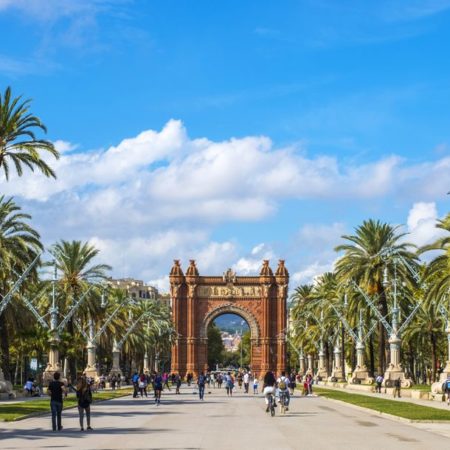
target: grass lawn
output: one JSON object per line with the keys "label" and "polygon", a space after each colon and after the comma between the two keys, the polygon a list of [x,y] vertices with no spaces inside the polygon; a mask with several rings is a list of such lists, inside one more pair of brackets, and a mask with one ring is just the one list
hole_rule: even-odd
{"label": "grass lawn", "polygon": [[423,384],[413,384],[410,389],[414,390],[418,390],[422,391],[431,392],[431,385]]}
{"label": "grass lawn", "polygon": [[450,410],[443,410],[431,407],[418,405],[411,403],[379,398],[344,392],[325,389],[316,386],[314,390],[318,395],[352,404],[362,407],[385,413],[411,420],[435,421],[446,420],[450,421]]}
{"label": "grass lawn", "polygon": [[[20,403],[0,404],[0,421],[12,421],[25,418],[30,415],[37,413],[45,413],[50,412],[50,401],[48,397],[41,400],[31,400]],[[105,391],[94,393],[93,398],[94,403],[98,401],[108,400],[128,395],[132,393],[132,389],[120,389],[122,390],[110,391]],[[63,401],[64,409],[76,406],[77,404],[77,400],[75,394],[71,394]]]}

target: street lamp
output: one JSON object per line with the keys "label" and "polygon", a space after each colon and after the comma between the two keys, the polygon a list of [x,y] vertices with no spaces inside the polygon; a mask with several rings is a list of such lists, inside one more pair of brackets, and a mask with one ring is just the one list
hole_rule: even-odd
{"label": "street lamp", "polygon": [[241,336],[240,343],[240,366],[242,370],[243,364],[243,338],[242,340],[243,333],[243,329],[244,321],[241,321],[241,327],[240,338]]}

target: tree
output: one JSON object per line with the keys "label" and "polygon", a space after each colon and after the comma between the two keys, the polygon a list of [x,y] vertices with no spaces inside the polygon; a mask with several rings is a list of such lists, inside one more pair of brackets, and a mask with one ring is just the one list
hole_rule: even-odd
{"label": "tree", "polygon": [[[0,288],[3,293],[8,292],[11,286],[10,281],[17,278],[17,274],[23,272],[43,248],[37,231],[32,228],[27,222],[32,217],[22,212],[20,207],[11,199],[0,196]],[[16,331],[24,321],[23,308],[13,301],[0,316],[1,365],[7,380],[11,379],[10,360],[10,335]],[[36,269],[30,275],[30,280],[36,279]]]}
{"label": "tree", "polygon": [[221,361],[225,348],[222,339],[220,329],[213,322],[208,328],[207,332],[208,338],[208,366],[211,368],[215,368],[215,365]]}
{"label": "tree", "polygon": [[[64,315],[89,288],[91,284],[99,283],[107,277],[107,271],[111,269],[110,265],[102,264],[91,264],[100,251],[90,244],[79,241],[66,241],[62,240],[54,245],[50,251],[55,260],[57,268],[61,275],[57,283],[58,289],[58,305],[60,313]],[[95,288],[80,308],[77,316],[82,316],[85,322],[90,317],[95,317],[100,314],[103,314],[100,307],[99,301],[93,302],[88,300],[96,299],[98,301],[99,293]],[[72,357],[69,362],[72,379],[76,380],[76,358]],[[68,330],[71,335],[75,336],[73,317],[68,324]]]}
{"label": "tree", "polygon": [[27,167],[33,172],[37,167],[45,176],[57,178],[54,172],[41,155],[42,151],[49,153],[57,159],[59,158],[59,153],[51,142],[43,139],[38,139],[35,134],[36,130],[46,132],[47,130],[45,126],[38,117],[34,116],[29,110],[31,101],[30,99],[23,101],[21,96],[13,98],[11,92],[11,88],[7,87],[3,96],[0,93],[0,167],[3,171],[7,181],[10,175],[10,162],[14,165],[16,172],[20,177],[23,173],[23,166]]}
{"label": "tree", "polygon": [[437,251],[438,255],[430,262],[426,271],[425,272],[425,282],[432,281],[429,286],[427,295],[440,299],[444,298],[448,293],[450,286],[450,213],[444,219],[438,220],[437,227],[445,232],[444,236],[438,239],[432,244],[425,246],[420,249],[420,253],[431,251]]}
{"label": "tree", "polygon": [[[390,276],[396,270],[401,280],[412,282],[410,274],[402,264],[394,264],[395,255],[399,255],[413,265],[418,257],[409,250],[413,245],[400,240],[406,235],[398,232],[398,227],[370,219],[355,229],[355,234],[341,236],[348,242],[338,246],[334,249],[345,253],[336,263],[336,272],[342,283],[348,283],[351,279],[356,283],[369,295],[377,296],[380,313],[385,317],[388,313],[387,293],[383,285],[384,267],[388,269]],[[386,346],[387,336],[383,326],[380,321],[378,332],[378,373],[384,373],[386,366]]]}

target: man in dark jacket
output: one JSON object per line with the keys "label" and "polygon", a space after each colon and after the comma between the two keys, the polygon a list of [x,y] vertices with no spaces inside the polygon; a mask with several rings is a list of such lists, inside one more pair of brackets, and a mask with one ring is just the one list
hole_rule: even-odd
{"label": "man in dark jacket", "polygon": [[50,394],[51,398],[50,402],[52,418],[52,427],[53,431],[62,430],[62,417],[61,419],[63,404],[63,395],[65,391],[64,383],[60,379],[60,373],[55,371],[54,376],[54,380],[49,383],[48,390],[49,395]]}

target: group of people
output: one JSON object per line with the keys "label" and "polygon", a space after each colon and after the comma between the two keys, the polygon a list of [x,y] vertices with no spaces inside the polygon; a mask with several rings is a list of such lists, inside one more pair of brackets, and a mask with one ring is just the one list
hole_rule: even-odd
{"label": "group of people", "polygon": [[[67,391],[66,384],[61,380],[61,376],[59,372],[55,372],[53,378],[48,387],[48,392],[50,396],[50,402],[52,422],[52,427],[53,431],[59,431],[63,429],[62,422],[62,412],[64,399],[67,395]],[[80,431],[84,431],[84,416],[86,416],[86,420],[87,430],[92,430],[91,423],[90,406],[92,402],[92,393],[90,380],[85,376],[81,376],[76,385],[76,393],[79,416]]]}

